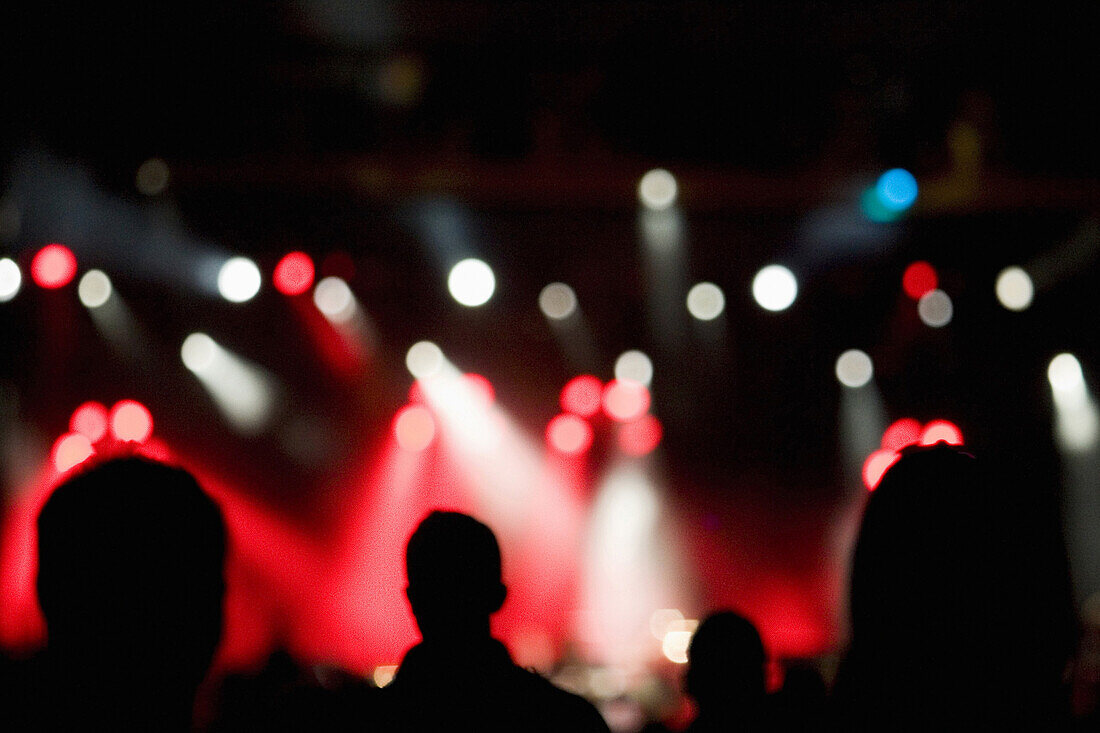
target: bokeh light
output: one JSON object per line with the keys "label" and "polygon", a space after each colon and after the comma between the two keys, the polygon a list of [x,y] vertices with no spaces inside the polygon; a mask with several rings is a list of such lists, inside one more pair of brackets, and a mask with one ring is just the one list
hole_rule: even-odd
{"label": "bokeh light", "polygon": [[922,322],[930,327],[939,328],[947,325],[951,322],[953,315],[953,304],[950,298],[944,291],[936,289],[926,293],[918,300],[918,313]]}
{"label": "bokeh light", "polygon": [[917,261],[910,264],[904,271],[902,279],[902,286],[905,293],[914,300],[918,300],[927,293],[936,289],[939,282],[937,272],[931,264],[925,261]]}
{"label": "bokeh light", "polygon": [[933,445],[941,441],[951,445],[964,445],[964,440],[961,430],[952,422],[940,419],[931,421],[925,425],[920,438],[919,443],[926,446]]}
{"label": "bokeh light", "polygon": [[664,210],[675,204],[678,194],[678,185],[674,176],[668,171],[664,169],[653,169],[644,174],[638,185],[638,197],[643,206],[652,210]]}
{"label": "bokeh light", "polygon": [[546,430],[546,442],[555,451],[569,455],[578,455],[588,450],[593,441],[593,430],[587,421],[576,415],[567,413],[558,415],[548,422]]}
{"label": "bokeh light", "polygon": [[51,452],[53,465],[58,472],[63,473],[68,471],[84,462],[94,455],[95,451],[88,437],[78,433],[67,433],[59,438],[55,443]]}
{"label": "bokeh light", "polygon": [[664,639],[672,624],[684,620],[683,613],[678,609],[665,608],[667,609],[658,609],[651,614],[649,625],[651,634],[654,638],[660,641]]}
{"label": "bokeh light", "polygon": [[421,452],[431,445],[436,433],[436,425],[434,417],[428,409],[421,405],[407,405],[397,412],[393,424],[394,436],[399,446],[404,450],[411,452]]}
{"label": "bokeh light", "polygon": [[846,387],[853,388],[859,388],[864,386],[873,378],[873,363],[868,354],[858,349],[851,349],[842,353],[838,358],[835,365],[835,373],[839,382]]}
{"label": "bokeh light", "polygon": [[92,443],[99,442],[107,433],[109,418],[108,411],[105,405],[96,401],[88,401],[77,407],[71,416],[69,426],[70,432],[85,435]]}
{"label": "bokeh light", "polygon": [[567,318],[576,311],[578,301],[572,288],[564,283],[554,282],[544,287],[540,293],[538,300],[540,309],[546,317],[555,320],[561,320]]}
{"label": "bokeh light", "polygon": [[444,364],[444,358],[443,353],[437,345],[429,341],[422,341],[415,343],[406,353],[406,366],[413,377],[419,380],[429,378],[440,372]]}
{"label": "bokeh light", "polygon": [[114,405],[110,412],[109,420],[111,433],[119,441],[127,442],[144,443],[153,433],[153,419],[149,410],[142,404],[134,400],[122,400]]}
{"label": "bokeh light", "polygon": [[204,333],[193,333],[186,337],[181,347],[181,358],[186,368],[195,374],[200,374],[209,369],[213,364],[220,348],[214,340]]}
{"label": "bokeh light", "polygon": [[163,192],[169,183],[170,173],[167,163],[162,159],[154,157],[146,160],[139,166],[135,174],[135,187],[142,194],[148,196],[154,196]]}
{"label": "bokeh light", "polygon": [[473,397],[476,403],[483,407],[487,407],[491,406],[495,399],[495,390],[489,379],[482,375],[474,373],[467,373],[463,375],[463,381]]}
{"label": "bokeh light", "polygon": [[31,273],[33,281],[40,287],[47,289],[55,289],[63,287],[72,281],[77,271],[77,261],[71,250],[63,245],[54,243],[47,245],[38,251],[32,260]]}
{"label": "bokeh light", "polygon": [[78,296],[82,304],[88,308],[93,309],[103,306],[110,299],[113,289],[110,278],[100,270],[94,269],[88,271],[80,280],[78,284]]}
{"label": "bokeh light", "polygon": [[1069,353],[1062,353],[1057,355],[1051,360],[1047,371],[1048,379],[1053,390],[1057,393],[1070,393],[1078,391],[1084,387],[1084,378],[1081,364],[1074,355]]}
{"label": "bokeh light", "polygon": [[883,448],[872,453],[865,460],[862,471],[862,476],[865,487],[870,491],[876,490],[883,476],[894,464],[900,458],[900,454],[895,450]]}
{"label": "bokeh light", "polygon": [[670,622],[669,628],[662,641],[662,652],[669,661],[678,664],[686,664],[688,660],[688,651],[693,636],[698,626],[698,621],[694,619],[684,619]]}
{"label": "bokeh light", "polygon": [[261,287],[262,277],[259,269],[255,262],[245,257],[232,257],[225,261],[219,270],[217,281],[218,290],[222,297],[231,302],[236,303],[246,302],[256,296]]}
{"label": "bokeh light", "polygon": [[470,307],[476,307],[484,304],[491,298],[495,290],[495,277],[490,266],[481,260],[470,258],[461,261],[454,265],[448,277],[448,288],[453,298],[462,305]]}
{"label": "bokeh light", "polygon": [[580,375],[567,382],[560,394],[560,403],[563,410],[584,417],[591,417],[599,411],[601,405],[604,386],[600,379],[591,375]]}
{"label": "bokeh light", "polygon": [[995,289],[997,298],[1001,305],[1010,311],[1025,311],[1031,304],[1034,296],[1034,285],[1032,279],[1024,269],[1015,266],[1006,268],[1000,272],[996,280]]}
{"label": "bokeh light", "polygon": [[9,258],[2,258],[0,261],[0,302],[6,302],[12,300],[18,293],[21,288],[22,282],[22,275],[17,263],[13,260]]}
{"label": "bokeh light", "polygon": [[639,383],[647,387],[651,384],[653,373],[653,364],[646,354],[638,350],[628,350],[619,356],[616,361],[614,369],[615,377],[620,380],[627,380]]}
{"label": "bokeh light", "polygon": [[759,305],[769,311],[777,312],[785,310],[793,304],[797,296],[798,288],[797,280],[792,272],[782,265],[774,264],[762,268],[753,279],[752,290],[754,298]]}
{"label": "bokeh light", "polygon": [[609,417],[620,422],[629,422],[635,420],[645,414],[649,407],[650,401],[649,391],[643,384],[629,380],[616,379],[609,382],[604,389],[602,399],[603,410]]}
{"label": "bokeh light", "polygon": [[885,208],[897,212],[904,211],[913,205],[918,195],[918,183],[912,174],[902,168],[896,168],[887,171],[880,176],[875,187],[875,192],[879,201]]}
{"label": "bokeh light", "polygon": [[313,285],[315,274],[315,268],[312,258],[304,252],[296,251],[287,254],[279,260],[273,272],[273,284],[277,291],[288,296],[293,296],[305,293]]}
{"label": "bokeh light", "polygon": [[707,321],[715,319],[723,312],[725,305],[725,299],[723,291],[715,284],[708,282],[702,282],[695,285],[689,290],[686,302],[689,313],[698,320]]}
{"label": "bokeh light", "polygon": [[922,433],[922,427],[920,422],[913,418],[905,417],[897,420],[887,427],[883,433],[880,444],[881,449],[897,451],[904,447],[918,442]]}
{"label": "bokeh light", "polygon": [[621,425],[617,436],[617,440],[620,450],[627,455],[636,456],[646,455],[654,450],[659,444],[663,436],[663,429],[661,423],[655,416],[647,414],[634,421]]}
{"label": "bokeh light", "polygon": [[354,295],[348,285],[342,278],[331,276],[323,279],[317,283],[313,296],[315,307],[330,321],[334,323],[346,323],[352,320],[356,312],[357,307]]}

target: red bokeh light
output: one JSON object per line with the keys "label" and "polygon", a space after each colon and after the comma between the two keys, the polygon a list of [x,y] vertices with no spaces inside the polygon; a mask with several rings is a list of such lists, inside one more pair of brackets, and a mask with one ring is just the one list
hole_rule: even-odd
{"label": "red bokeh light", "polygon": [[906,446],[917,443],[921,437],[922,427],[920,422],[912,418],[901,418],[887,427],[882,436],[880,445],[881,449],[896,451]]}
{"label": "red bokeh light", "polygon": [[640,383],[628,380],[615,379],[608,383],[604,390],[602,400],[604,412],[613,419],[620,422],[629,422],[635,420],[645,414],[649,408],[650,400],[649,390]]}
{"label": "red bokeh light", "polygon": [[548,423],[546,431],[546,439],[549,446],[559,452],[569,455],[576,455],[587,451],[593,442],[593,430],[587,421],[582,418],[572,414],[559,414]]}
{"label": "red bokeh light", "polygon": [[122,400],[114,405],[110,414],[110,428],[112,434],[118,441],[143,443],[150,437],[153,431],[153,419],[149,410],[139,402],[132,400]]}
{"label": "red bokeh light", "polygon": [[291,252],[283,257],[275,267],[272,278],[274,286],[280,293],[290,296],[299,295],[308,291],[313,283],[315,275],[315,266],[309,255],[303,252]]}
{"label": "red bokeh light", "polygon": [[864,484],[869,491],[875,491],[886,471],[901,457],[897,451],[888,449],[880,449],[870,454],[864,462],[862,473]]}
{"label": "red bokeh light", "polygon": [[59,438],[55,443],[52,450],[52,462],[58,472],[63,473],[81,464],[91,457],[95,452],[88,437],[78,433],[67,433]]}
{"label": "red bokeh light", "polygon": [[563,410],[583,417],[591,417],[599,411],[603,392],[603,384],[597,377],[589,375],[582,375],[572,379],[563,387],[560,397],[560,403]]}
{"label": "red bokeh light", "polygon": [[618,443],[621,450],[628,455],[637,456],[646,455],[656,448],[660,442],[663,435],[663,429],[659,420],[652,415],[645,415],[639,419],[621,426],[618,435]]}
{"label": "red bokeh light", "polygon": [[77,433],[85,436],[93,443],[97,442],[105,436],[108,428],[108,409],[102,404],[95,401],[89,401],[76,408],[71,417],[69,425],[71,433]]}
{"label": "red bokeh light", "polygon": [[902,282],[903,289],[908,296],[914,300],[918,300],[927,293],[935,289],[938,285],[938,276],[936,270],[927,261],[918,261],[910,264],[903,273]]}
{"label": "red bokeh light", "polygon": [[46,289],[55,289],[63,287],[72,281],[77,271],[77,261],[71,250],[63,245],[59,244],[48,244],[36,253],[32,261],[31,268],[32,278],[37,285]]}
{"label": "red bokeh light", "polygon": [[484,376],[474,373],[468,373],[463,376],[464,383],[471,389],[478,402],[486,406],[491,405],[495,398],[495,391],[490,381]]}
{"label": "red bokeh light", "polygon": [[418,405],[407,405],[397,412],[393,424],[393,428],[396,441],[402,449],[411,452],[421,452],[430,446],[435,436],[436,430],[435,420],[428,408]]}
{"label": "red bokeh light", "polygon": [[421,404],[426,402],[426,395],[422,384],[420,380],[416,380],[410,387],[408,395],[408,402],[412,404]]}
{"label": "red bokeh light", "polygon": [[951,445],[963,445],[964,441],[961,430],[952,422],[945,420],[933,420],[926,425],[920,437],[919,441],[921,445],[933,445],[938,442],[942,441]]}

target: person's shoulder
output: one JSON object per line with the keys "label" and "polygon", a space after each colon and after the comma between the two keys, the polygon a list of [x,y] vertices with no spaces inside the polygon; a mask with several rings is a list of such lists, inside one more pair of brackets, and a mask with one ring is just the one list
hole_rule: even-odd
{"label": "person's shoulder", "polygon": [[593,704],[581,696],[559,688],[539,673],[515,666],[515,683],[525,687],[526,697],[538,699],[547,721],[549,729],[577,731],[596,731],[607,733],[608,727],[602,716]]}

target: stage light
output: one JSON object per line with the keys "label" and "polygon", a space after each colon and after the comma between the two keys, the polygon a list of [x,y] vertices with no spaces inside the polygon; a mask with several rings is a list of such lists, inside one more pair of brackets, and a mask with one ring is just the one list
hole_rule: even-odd
{"label": "stage light", "polygon": [[882,206],[894,212],[902,212],[912,206],[918,195],[918,183],[911,173],[901,168],[896,168],[887,171],[880,176],[875,187],[875,192]]}
{"label": "stage light", "polygon": [[676,202],[678,191],[678,185],[674,176],[668,171],[664,169],[654,169],[647,172],[641,179],[638,185],[638,199],[647,208],[653,210],[663,210],[668,208]]}
{"label": "stage light", "polygon": [[670,628],[673,623],[683,621],[684,617],[681,611],[677,609],[659,609],[654,611],[650,618],[650,630],[653,637],[659,641],[663,640],[668,632],[673,629]]}
{"label": "stage light", "polygon": [[604,412],[613,419],[620,422],[629,422],[635,420],[645,414],[649,407],[650,401],[650,395],[648,389],[643,385],[634,381],[614,379],[604,387],[602,401]]}
{"label": "stage light", "polygon": [[444,357],[442,351],[437,345],[429,341],[421,341],[411,346],[406,355],[406,366],[414,378],[421,380],[429,378],[437,374],[442,370],[444,363]]}
{"label": "stage light", "polygon": [[107,408],[101,403],[94,401],[88,401],[76,408],[70,419],[70,432],[83,435],[88,438],[91,443],[96,443],[106,435],[108,429],[109,417]]}
{"label": "stage light", "polygon": [[193,333],[186,338],[181,347],[181,357],[185,366],[196,376],[213,399],[223,416],[241,433],[254,433],[264,427],[270,418],[274,402],[272,380],[265,372],[229,351],[204,333]]}
{"label": "stage light", "polygon": [[342,279],[334,276],[330,276],[322,279],[317,285],[314,291],[314,304],[323,315],[331,322],[340,324],[349,322],[355,315],[357,308],[354,295],[346,282]]}
{"label": "stage light", "polygon": [[995,288],[996,295],[1002,306],[1009,310],[1016,311],[1026,310],[1031,304],[1034,296],[1034,286],[1031,278],[1026,271],[1019,267],[1008,267],[1000,272],[997,278]]}
{"label": "stage light", "polygon": [[689,661],[687,653],[693,636],[698,626],[698,621],[693,619],[678,620],[670,623],[669,628],[662,641],[662,652],[669,661],[678,664],[685,664]]}
{"label": "stage light", "polygon": [[905,417],[897,420],[887,427],[882,436],[880,445],[882,449],[895,451],[918,442],[922,432],[922,425],[917,419]]}
{"label": "stage light", "polygon": [[725,300],[723,292],[718,286],[709,282],[702,282],[693,286],[689,291],[686,302],[689,313],[698,320],[707,321],[715,319],[723,312],[725,305]]}
{"label": "stage light", "polygon": [[1100,431],[1100,414],[1087,386],[1080,363],[1073,354],[1063,353],[1054,357],[1048,367],[1047,374],[1051,387],[1055,410],[1055,433],[1060,449],[1069,453],[1084,453],[1095,449]]}
{"label": "stage light", "polygon": [[88,271],[80,280],[78,284],[78,296],[82,304],[88,308],[93,309],[103,306],[110,298],[113,290],[111,282],[107,275],[99,270],[94,269]]}
{"label": "stage light", "polygon": [[570,380],[563,388],[560,395],[560,403],[563,410],[584,417],[590,417],[596,414],[600,409],[603,391],[603,384],[597,377],[589,375],[581,375]]}
{"label": "stage light", "polygon": [[184,339],[181,349],[181,358],[185,366],[191,371],[198,374],[206,371],[214,364],[219,348],[215,342],[208,335],[201,333],[193,333]]}
{"label": "stage light", "polygon": [[540,293],[538,301],[540,309],[546,317],[555,320],[561,320],[567,318],[575,312],[577,307],[577,299],[575,293],[568,285],[558,282],[553,282],[544,287]]}
{"label": "stage light", "polygon": [[87,436],[77,433],[69,433],[62,436],[55,442],[52,452],[52,459],[55,469],[60,473],[64,473],[81,464],[94,455],[95,451]]}
{"label": "stage light", "polygon": [[773,264],[762,268],[755,276],[752,285],[752,291],[754,298],[759,305],[769,311],[778,312],[789,308],[795,301],[798,289],[797,281],[793,273],[787,268],[781,265]]}
{"label": "stage light", "polygon": [[964,440],[961,430],[952,422],[945,420],[934,420],[925,425],[919,441],[921,445],[929,446],[941,441],[951,445],[964,445]]}
{"label": "stage light", "polygon": [[867,457],[863,467],[862,474],[864,484],[869,491],[875,490],[886,472],[901,457],[897,451],[884,448],[876,451]]}
{"label": "stage light", "polygon": [[1060,394],[1071,394],[1082,390],[1085,386],[1083,373],[1080,363],[1074,355],[1069,353],[1061,353],[1054,357],[1049,364],[1047,373],[1049,382],[1056,396]]}
{"label": "stage light", "polygon": [[461,304],[470,307],[475,307],[485,304],[492,296],[495,289],[495,279],[492,269],[483,261],[471,258],[460,261],[454,265],[450,272],[448,279],[448,288],[453,298]]}
{"label": "stage light", "polygon": [[906,294],[913,300],[918,300],[927,293],[936,289],[938,285],[938,274],[930,263],[923,261],[912,262],[905,270],[902,279],[902,287]]}
{"label": "stage light", "polygon": [[273,272],[273,285],[282,295],[293,296],[303,294],[313,285],[315,274],[315,269],[313,261],[308,254],[301,252],[290,252],[280,259]]}
{"label": "stage light", "polygon": [[479,374],[473,373],[467,373],[463,375],[463,380],[471,395],[477,403],[486,408],[490,407],[495,399],[495,390],[489,380],[485,377]]}
{"label": "stage light", "polygon": [[436,431],[435,420],[428,409],[420,405],[409,405],[402,408],[395,417],[393,425],[394,434],[397,442],[402,449],[411,452],[419,452],[425,450],[433,441]]}
{"label": "stage light", "polygon": [[217,281],[218,289],[223,298],[234,303],[246,302],[256,296],[261,286],[262,278],[259,268],[252,260],[245,257],[232,257],[225,261],[219,270]]}
{"label": "stage light", "polygon": [[548,445],[553,449],[561,453],[569,455],[576,455],[587,451],[591,445],[594,437],[592,428],[587,421],[573,414],[560,414],[552,419],[547,425],[546,438]]}
{"label": "stage light", "polygon": [[652,415],[644,415],[638,419],[620,426],[617,438],[617,442],[621,451],[628,455],[639,457],[652,452],[659,444],[663,436],[663,429],[659,420]]}
{"label": "stage light", "polygon": [[18,293],[22,284],[22,274],[16,262],[9,258],[2,258],[0,261],[0,302],[6,302],[12,300]]}
{"label": "stage light", "polygon": [[149,410],[139,402],[132,400],[121,400],[111,409],[109,420],[111,433],[118,441],[144,443],[151,435],[153,431],[153,419]]}
{"label": "stage light", "polygon": [[138,168],[135,175],[135,186],[139,192],[147,196],[154,196],[163,192],[168,185],[170,173],[167,163],[161,159],[156,157],[145,160]]}
{"label": "stage light", "polygon": [[32,261],[31,272],[32,278],[37,285],[45,289],[57,289],[65,286],[74,279],[77,269],[77,261],[71,250],[63,245],[59,244],[48,244],[37,252]]}
{"label": "stage light", "polygon": [[620,380],[629,380],[643,385],[647,387],[651,384],[653,373],[652,363],[648,356],[639,350],[629,350],[621,355],[616,361],[614,369],[615,377]]}
{"label": "stage light", "polygon": [[856,349],[851,349],[842,353],[838,358],[835,365],[835,373],[839,382],[847,388],[859,388],[864,386],[873,378],[873,364],[871,358],[863,351]]}
{"label": "stage light", "polygon": [[922,322],[931,327],[938,328],[949,324],[953,316],[953,304],[949,296],[944,291],[936,289],[929,292],[920,297],[918,304],[918,313]]}

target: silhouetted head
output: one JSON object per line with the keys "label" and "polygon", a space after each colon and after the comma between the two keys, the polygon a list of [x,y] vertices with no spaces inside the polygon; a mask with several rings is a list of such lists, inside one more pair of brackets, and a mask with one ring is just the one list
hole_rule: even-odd
{"label": "silhouetted head", "polygon": [[764,675],[765,653],[759,633],[749,620],[731,611],[720,611],[709,616],[701,623],[693,636],[688,649],[688,668],[686,674],[686,691],[696,700],[703,715],[713,708],[742,707],[747,703],[761,701],[765,693],[765,679]]}
{"label": "silhouetted head", "polygon": [[39,570],[37,584],[40,603],[46,620],[50,653],[58,659],[128,670],[132,678],[168,676],[179,684],[199,684],[208,666],[220,638],[224,589],[223,568],[227,539],[221,513],[188,472],[133,457],[102,463],[72,477],[55,490],[38,517]]}
{"label": "silhouetted head", "polygon": [[414,615],[424,638],[488,634],[488,617],[503,605],[506,590],[501,580],[501,553],[494,534],[487,526],[467,515],[455,512],[434,511],[422,521],[409,540],[406,551],[408,585],[406,591]]}

